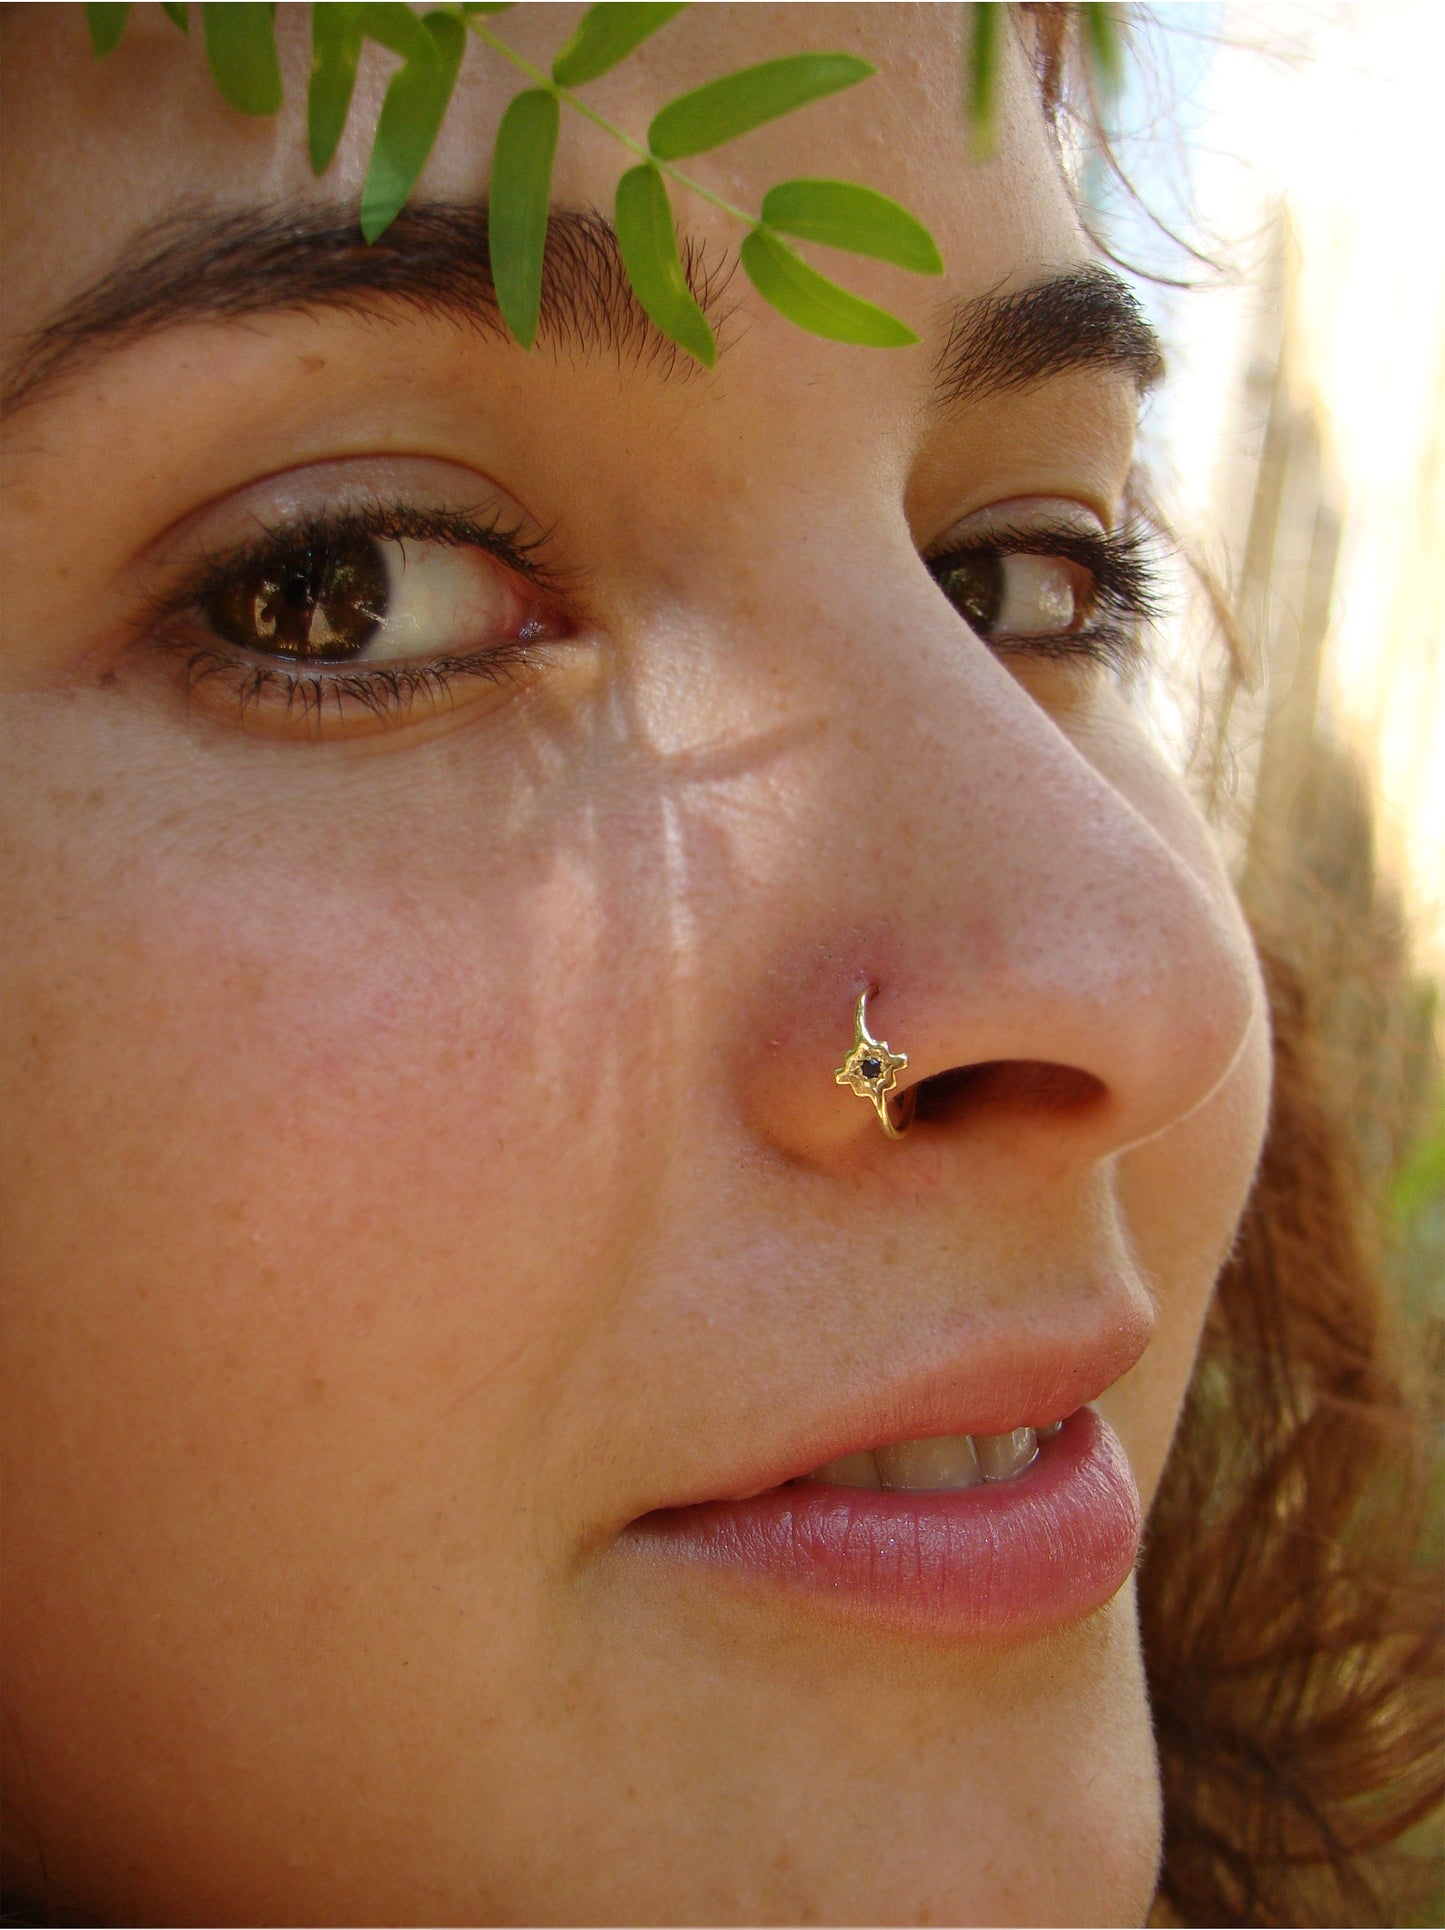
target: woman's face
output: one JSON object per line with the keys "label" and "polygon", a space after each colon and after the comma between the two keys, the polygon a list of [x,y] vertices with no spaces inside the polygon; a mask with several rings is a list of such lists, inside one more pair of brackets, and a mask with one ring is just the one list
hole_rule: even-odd
{"label": "woman's face", "polygon": [[[1018,48],[1007,49],[999,157],[973,164],[959,110],[959,9],[777,7],[685,13],[587,96],[626,128],[721,71],[794,50],[857,49],[881,76],[686,165],[743,208],[795,174],[866,180],[926,220],[948,264],[941,282],[820,250],[818,264],[912,323],[921,345],[891,352],[830,344],[782,320],[734,270],[738,226],[696,195],[676,204],[709,275],[722,353],[710,374],[657,347],[619,303],[605,242],[574,219],[544,339],[529,356],[486,323],[466,219],[432,213],[389,237],[404,294],[357,296],[354,211],[389,55],[367,53],[351,134],[319,183],[304,159],[305,17],[282,20],[288,104],[274,125],[223,108],[196,45],[139,8],[117,53],[93,62],[79,9],[12,9],[5,103],[9,352],[179,213],[180,268],[94,302],[5,426],[7,913],[7,1796],[58,1894],[134,1921],[1139,1921],[1154,1884],[1158,1796],[1129,1568],[1184,1395],[1204,1308],[1252,1176],[1267,1085],[1267,1038],[1249,941],[1203,826],[1150,745],[1106,656],[1111,560],[1095,558],[1124,490],[1144,348],[1090,261]],[[473,46],[421,201],[474,203],[515,73]],[[920,1105],[905,1139],[836,1078],[862,990]],[[1023,1474],[968,1486],[967,1449],[866,1458],[870,1449],[1065,1421]],[[569,114],[553,189],[560,209],[609,208],[623,151]],[[495,30],[544,63],[576,16],[522,7]],[[277,248],[282,213],[316,232]]]}

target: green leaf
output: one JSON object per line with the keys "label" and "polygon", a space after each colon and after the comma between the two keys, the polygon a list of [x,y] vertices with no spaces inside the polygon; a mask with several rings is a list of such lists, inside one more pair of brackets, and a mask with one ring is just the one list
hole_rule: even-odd
{"label": "green leaf", "polygon": [[184,0],[160,0],[163,12],[182,33],[189,34],[189,25],[187,7]]}
{"label": "green leaf", "polygon": [[313,172],[321,174],[329,164],[341,139],[349,112],[361,50],[367,37],[405,58],[427,65],[438,61],[437,45],[422,20],[401,0],[326,0],[312,5],[313,54],[308,104],[308,145]]}
{"label": "green leaf", "polygon": [[[436,44],[423,21],[401,0],[365,0],[352,9],[359,18],[363,33],[407,60],[427,61],[436,57]],[[318,11],[325,0],[317,0]]]}
{"label": "green leaf", "polygon": [[729,74],[668,104],[652,121],[648,134],[649,149],[658,159],[677,160],[703,153],[804,105],[861,82],[876,71],[868,62],[847,54],[819,53],[783,57]]}
{"label": "green leaf", "polygon": [[432,51],[429,56],[410,59],[394,76],[384,99],[362,194],[361,227],[367,243],[375,242],[397,216],[411,192],[431,152],[453,90],[466,42],[466,30],[457,16],[434,9],[423,18]]}
{"label": "green leaf", "polygon": [[202,19],[208,62],[219,90],[231,106],[248,115],[267,116],[275,113],[282,103],[282,84],[274,37],[273,10],[270,5],[249,0],[207,0],[202,6]]}
{"label": "green leaf", "polygon": [[1445,1104],[1443,1104],[1433,1130],[1396,1174],[1389,1187],[1389,1204],[1398,1219],[1407,1221],[1435,1204],[1445,1202]]}
{"label": "green leaf", "polygon": [[1096,77],[1104,94],[1111,95],[1116,92],[1122,77],[1123,56],[1122,37],[1116,7],[1103,0],[1085,0],[1082,9],[1085,32],[1085,41]]}
{"label": "green leaf", "polygon": [[103,4],[98,0],[87,0],[85,12],[94,55],[99,57],[113,50],[122,35],[130,8],[129,4]]}
{"label": "green leaf", "polygon": [[998,30],[1002,9],[995,0],[973,0],[971,33],[969,46],[968,115],[971,128],[971,146],[975,160],[986,160],[995,152],[995,106],[998,60]]}
{"label": "green leaf", "polygon": [[313,41],[307,115],[308,151],[313,172],[320,176],[332,159],[343,133],[351,102],[363,37],[356,7],[334,0],[334,4],[313,4],[311,11]]}
{"label": "green leaf", "polygon": [[497,134],[488,200],[488,243],[493,282],[502,315],[515,338],[527,350],[534,344],[538,323],[553,160],[558,136],[559,102],[548,89],[530,89],[516,95],[505,111]]}
{"label": "green leaf", "polygon": [[797,179],[775,185],[764,197],[760,217],[770,228],[797,237],[884,260],[917,273],[933,275],[943,273],[944,263],[929,231],[897,201],[863,185],[831,180]]}
{"label": "green leaf", "polygon": [[689,289],[680,258],[670,204],[660,171],[648,162],[625,172],[618,182],[615,207],[616,227],[624,268],[642,307],[661,332],[708,368],[716,363],[716,345],[710,326]]}
{"label": "green leaf", "polygon": [[683,0],[675,4],[611,4],[604,0],[588,9],[576,30],[554,58],[551,77],[558,85],[570,88],[590,82],[605,73],[681,11]]}
{"label": "green leaf", "polygon": [[913,344],[919,339],[903,322],[886,311],[850,293],[810,268],[794,251],[764,228],[756,228],[745,237],[740,250],[742,265],[757,291],[791,321],[814,333],[836,341],[879,347],[901,347]]}

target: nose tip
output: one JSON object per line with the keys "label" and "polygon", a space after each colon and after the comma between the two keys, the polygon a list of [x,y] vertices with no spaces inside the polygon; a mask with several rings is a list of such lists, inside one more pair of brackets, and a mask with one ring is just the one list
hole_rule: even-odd
{"label": "nose tip", "polygon": [[[980,1090],[1021,1093],[1112,1153],[1149,1140],[1199,1109],[1228,1077],[1262,1008],[1252,945],[1232,896],[1212,860],[1171,847],[1154,827],[1134,818],[1128,836],[1119,838],[1091,864],[1070,865],[1066,839],[1058,854],[1059,870],[1073,870],[1029,912],[1017,912],[990,966],[968,993],[970,1062],[1014,1067],[1013,1077],[980,1081]],[[946,1022],[935,1036],[919,1040],[914,1065],[921,1079],[950,1068],[932,1063],[956,1050]]]}
{"label": "nose tip", "polygon": [[[1083,979],[1043,1000],[1027,985],[974,980],[962,1024],[959,1000],[942,976],[928,970],[900,970],[876,1003],[894,1016],[869,1020],[881,1046],[897,1068],[886,1090],[878,1078],[839,1079],[838,1050],[821,1049],[817,1077],[791,1083],[786,1136],[797,1145],[838,1148],[852,1141],[960,1136],[983,1120],[1008,1118],[1015,1130],[1047,1120],[1052,1149],[1100,1157],[1149,1141],[1201,1108],[1228,1078],[1263,1010],[1243,957],[1217,960],[1196,986],[1157,983],[1148,993],[1135,988],[1113,1001]],[[843,1031],[846,1001],[839,999],[834,1034]]]}
{"label": "nose tip", "polygon": [[1136,969],[1111,1002],[1107,1061],[1113,1068],[1111,1087],[1120,1108],[1121,1145],[1136,1144],[1189,1117],[1208,1101],[1229,1076],[1264,1010],[1262,988],[1252,943],[1241,913],[1220,872],[1216,891],[1173,852],[1168,854],[1167,906],[1143,971]]}
{"label": "nose tip", "polygon": [[[868,1035],[905,1060],[888,1101],[895,1126],[917,1107],[908,1143],[939,1142],[990,1119],[1011,1121],[1015,1149],[1029,1143],[1023,1121],[1047,1122],[1051,1157],[1101,1157],[1153,1138],[1203,1105],[1228,1076],[1264,1009],[1252,944],[1205,827],[1176,787],[1158,784],[1142,808],[1040,718],[1049,738],[1033,762],[1033,790],[1021,798],[1017,782],[970,785],[954,814],[933,811],[942,833],[900,840],[906,857],[873,872],[887,879],[887,905],[872,904],[867,929],[832,934],[827,967],[807,975],[811,1011],[797,1010],[778,1046],[769,1129],[794,1152],[828,1154],[859,1140],[883,1153],[877,1107],[835,1077],[856,1042],[857,997],[865,990]],[[899,816],[913,830],[919,814]]]}

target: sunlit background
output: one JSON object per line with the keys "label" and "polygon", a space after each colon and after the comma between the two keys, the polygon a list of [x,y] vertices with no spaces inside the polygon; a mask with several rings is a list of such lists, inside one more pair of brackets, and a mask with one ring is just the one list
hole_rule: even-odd
{"label": "sunlit background", "polygon": [[[1437,1391],[1445,1379],[1445,998],[1445,249],[1439,99],[1445,68],[1445,5],[1439,0],[1283,0],[1211,5],[1181,2],[1129,10],[1137,36],[1124,92],[1110,111],[1124,186],[1101,152],[1081,152],[1081,179],[1102,238],[1126,264],[1169,349],[1170,376],[1146,418],[1145,460],[1167,522],[1219,592],[1254,680],[1239,685],[1218,642],[1219,624],[1181,561],[1150,702],[1161,732],[1215,806],[1245,898],[1261,927],[1287,933],[1286,955],[1321,990],[1324,1027],[1419,1355]],[[1230,700],[1223,744],[1200,721],[1220,714],[1220,697]]]}
{"label": "sunlit background", "polygon": [[1237,595],[1269,606],[1249,612],[1254,643],[1265,648],[1274,704],[1300,703],[1303,678],[1319,722],[1353,752],[1374,788],[1379,855],[1402,885],[1419,960],[1445,972],[1445,261],[1445,213],[1440,209],[1439,86],[1445,67],[1445,8],[1426,0],[1392,4],[1156,7],[1138,91],[1172,82],[1186,152],[1149,137],[1141,189],[1168,222],[1223,264],[1223,277],[1170,251],[1133,216],[1144,261],[1203,284],[1186,299],[1150,294],[1170,339],[1175,375],[1156,430],[1181,521],[1205,539]]}

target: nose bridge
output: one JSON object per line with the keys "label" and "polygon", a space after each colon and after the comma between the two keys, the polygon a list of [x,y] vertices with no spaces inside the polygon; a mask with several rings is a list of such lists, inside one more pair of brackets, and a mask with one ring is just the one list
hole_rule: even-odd
{"label": "nose bridge", "polygon": [[[1083,717],[1076,740],[922,585],[902,593],[852,593],[833,608],[826,659],[826,724],[815,750],[816,782],[789,787],[786,807],[799,814],[785,918],[801,996],[818,1002],[817,1023],[842,1058],[852,998],[867,980],[878,1029],[909,1053],[908,1083],[985,1062],[1038,1062],[1088,1074],[1107,1096],[1091,1127],[1117,1148],[1152,1136],[1203,1103],[1232,1066],[1256,1012],[1257,988],[1248,936],[1200,821],[1140,738]],[[828,1114],[792,1121],[786,1131],[850,1133],[865,1123],[819,1086]],[[786,1027],[786,1053],[816,1056],[809,1014],[799,1010]]]}

